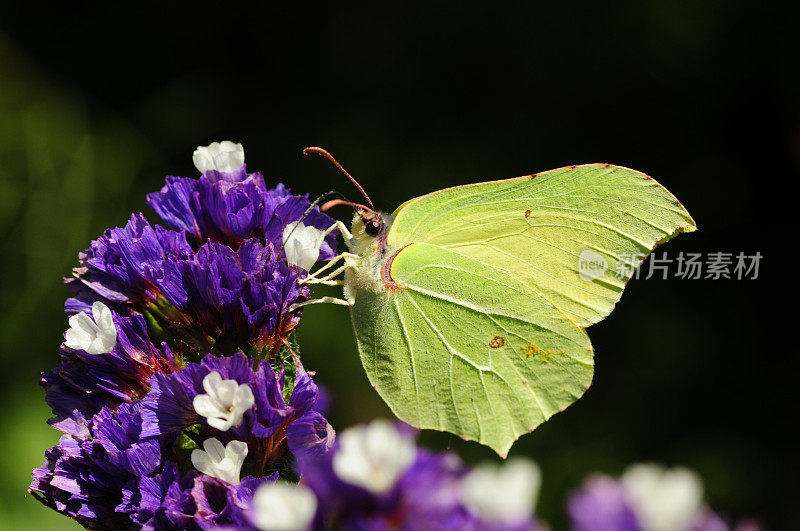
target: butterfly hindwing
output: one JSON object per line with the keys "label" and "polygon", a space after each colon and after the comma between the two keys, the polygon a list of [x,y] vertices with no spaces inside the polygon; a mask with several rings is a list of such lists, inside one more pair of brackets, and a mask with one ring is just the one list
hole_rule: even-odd
{"label": "butterfly hindwing", "polygon": [[515,440],[576,400],[590,384],[593,371],[592,350],[586,333],[548,301],[505,273],[447,249],[429,244],[412,244],[403,249],[392,262],[391,275],[402,288],[388,294],[358,297],[352,314],[363,364],[371,382],[399,418],[415,426],[447,431],[489,446],[504,456]]}

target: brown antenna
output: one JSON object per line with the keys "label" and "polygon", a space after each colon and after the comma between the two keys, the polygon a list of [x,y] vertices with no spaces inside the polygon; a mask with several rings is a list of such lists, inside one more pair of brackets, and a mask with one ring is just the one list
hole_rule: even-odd
{"label": "brown antenna", "polygon": [[370,212],[375,213],[374,209],[368,207],[362,204],[356,203],[341,199],[333,199],[323,204],[320,208],[321,212],[325,212],[331,208],[338,205],[344,204]]}
{"label": "brown antenna", "polygon": [[[363,188],[343,167],[329,152],[322,148],[318,147],[308,147],[303,150],[304,155],[311,153],[317,154],[323,156],[329,160],[350,179],[366,199],[370,206],[370,210],[374,211],[374,206],[371,200]],[[321,208],[324,212],[325,208],[328,203]],[[361,206],[350,203],[353,206]]]}

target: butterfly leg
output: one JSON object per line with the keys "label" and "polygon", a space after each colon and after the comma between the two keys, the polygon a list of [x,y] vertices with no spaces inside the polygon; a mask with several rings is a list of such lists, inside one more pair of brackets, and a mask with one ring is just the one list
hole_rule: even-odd
{"label": "butterfly leg", "polygon": [[[301,284],[306,283],[325,283],[343,271],[348,267],[352,267],[349,261],[357,258],[357,255],[345,252],[334,257],[326,264],[315,271],[305,278],[300,281]],[[338,268],[332,273],[328,274],[321,278],[317,275],[331,268],[335,264],[343,259],[345,260],[345,265]]]}
{"label": "butterfly leg", "polygon": [[348,268],[353,266],[352,264],[346,263],[334,271],[321,278],[315,277],[311,280],[307,282],[317,284],[318,283],[340,282],[333,279]]}
{"label": "butterfly leg", "polygon": [[[339,286],[344,285],[344,281],[340,280],[332,280],[327,278],[320,279],[315,279],[307,283],[310,284],[317,284],[335,286]],[[305,283],[304,281],[300,284]]]}
{"label": "butterfly leg", "polygon": [[343,237],[345,243],[348,248],[352,248],[353,236],[341,220],[337,220],[335,224],[328,228],[324,233],[326,236],[334,230],[338,229]]}
{"label": "butterfly leg", "polygon": [[313,304],[329,303],[339,305],[350,306],[353,304],[346,300],[328,296],[317,299],[314,299],[294,304],[290,306],[288,311],[290,312],[302,307]]}

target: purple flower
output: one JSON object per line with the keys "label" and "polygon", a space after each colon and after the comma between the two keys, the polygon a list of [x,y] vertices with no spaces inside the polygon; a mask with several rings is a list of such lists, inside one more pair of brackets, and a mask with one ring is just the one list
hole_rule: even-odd
{"label": "purple flower", "polygon": [[195,253],[185,241],[184,234],[149,225],[142,216],[134,216],[125,228],[109,230],[82,255],[82,267],[76,268],[75,277],[67,282],[77,295],[66,302],[68,312],[90,311],[92,304],[99,300],[119,313],[127,315],[134,311],[151,315],[160,327],[194,349],[207,352],[214,345],[220,353],[249,347],[276,349],[299,321],[301,310],[290,310],[292,304],[307,300],[308,288],[299,284],[301,271],[277,259],[272,243],[264,245],[254,238],[242,241],[236,251],[219,243],[207,242]]}
{"label": "purple flower", "polygon": [[[311,204],[307,196],[296,196],[280,183],[273,189],[267,189],[261,173],[247,173],[243,165],[240,169],[227,172],[208,170],[198,179],[175,177],[167,177],[167,184],[158,192],[149,194],[147,200],[149,206],[170,226],[193,236],[197,242],[213,241],[229,245],[235,249],[244,239],[255,238],[271,243],[275,249],[281,249],[283,230],[289,223],[300,220]],[[304,224],[326,231],[336,221],[322,213],[315,206],[303,220]],[[334,231],[326,237],[320,252],[320,260],[328,260],[335,255],[336,235]]]}
{"label": "purple flower", "polygon": [[[134,214],[124,228],[109,229],[79,256],[81,265],[74,269],[74,277],[65,281],[75,294],[64,304],[68,314],[88,313],[93,303],[100,301],[121,315],[143,313],[169,336],[179,339],[189,351],[226,353],[231,351],[269,348],[271,357],[300,319],[301,309],[291,310],[293,304],[307,300],[308,288],[298,283],[304,271],[287,263],[283,251],[283,235],[287,225],[302,218],[309,230],[327,230],[335,221],[310,206],[307,196],[294,196],[282,185],[267,191],[261,174],[247,174],[243,166],[236,170],[225,172],[209,168],[199,180],[170,178],[162,191],[149,197],[150,204],[176,231],[149,224],[141,214]],[[227,167],[239,160],[238,147],[231,143],[234,149],[213,154],[207,147],[200,158]],[[335,255],[336,231],[327,235],[321,245],[319,259],[326,260]],[[195,236],[196,251],[186,240],[186,233]]]}
{"label": "purple flower", "polygon": [[126,525],[127,516],[115,510],[122,500],[122,488],[134,478],[151,474],[161,466],[161,449],[159,440],[143,438],[141,431],[141,418],[138,405],[122,404],[114,414],[107,407],[89,421],[76,417],[70,425],[72,429],[61,437],[58,445],[46,451],[43,466],[33,471],[33,479],[28,491],[44,504],[75,519],[84,526],[100,529],[112,528]]}
{"label": "purple flower", "polygon": [[578,531],[635,531],[639,529],[634,512],[626,500],[622,486],[612,478],[602,475],[596,475],[589,478],[580,490],[572,495],[568,503],[568,510],[573,530]]}
{"label": "purple flower", "polygon": [[[194,399],[197,395],[204,394],[203,379],[213,371],[217,372],[223,380],[234,380],[240,384],[252,385],[254,375],[248,358],[240,353],[230,357],[217,357],[209,354],[199,363],[191,363],[178,372],[169,375],[155,374],[151,380],[152,391],[143,401],[144,431],[149,435],[176,435],[185,429],[204,420],[196,411],[193,404]],[[252,417],[252,410],[245,413],[248,418]]]}
{"label": "purple flower", "polygon": [[122,512],[130,512],[132,521],[146,529],[203,529],[230,526],[236,528],[250,528],[247,516],[255,490],[262,484],[275,481],[278,473],[258,478],[246,477],[236,486],[209,476],[200,475],[191,470],[185,475],[181,475],[175,463],[168,462],[161,473],[155,476],[132,480],[123,489],[124,494],[123,501],[117,509]]}
{"label": "purple flower", "polygon": [[185,529],[200,528],[193,522],[196,505],[190,493],[197,473],[192,472],[182,477],[175,463],[167,462],[164,466],[162,472],[152,477],[136,478],[129,481],[122,489],[122,500],[116,511],[129,514],[132,521],[146,529]]}
{"label": "purple flower", "polygon": [[196,521],[212,523],[216,525],[232,525],[240,527],[248,526],[247,512],[250,507],[255,490],[262,484],[275,481],[278,475],[277,471],[269,476],[255,478],[251,476],[246,477],[236,486],[209,476],[199,476],[195,478],[194,485],[191,492],[197,507],[195,517]]}
{"label": "purple flower", "polygon": [[272,244],[264,246],[256,240],[250,239],[242,242],[237,252],[222,244],[210,242],[203,245],[192,258],[182,261],[166,262],[162,265],[163,277],[157,283],[168,301],[184,314],[191,316],[192,322],[215,340],[217,345],[223,344],[223,351],[228,347],[280,348],[282,338],[299,322],[301,310],[290,310],[291,304],[307,300],[308,288],[299,284],[299,271],[276,259]]}
{"label": "purple flower", "polygon": [[726,531],[731,528],[722,518],[705,507],[702,502],[702,487],[699,479],[693,471],[679,467],[668,469],[652,464],[640,464],[629,467],[619,480],[600,474],[589,477],[581,488],[569,498],[568,511],[572,528],[578,531],[636,531],[658,527],[691,531]]}
{"label": "purple flower", "polygon": [[[275,373],[267,361],[261,362],[254,371],[247,357],[240,352],[230,357],[217,357],[209,354],[198,364],[193,363],[178,372],[169,375],[157,373],[151,379],[152,390],[142,402],[143,430],[145,436],[165,436],[174,438],[183,430],[197,425],[202,440],[214,437],[226,444],[230,440],[245,441],[250,447],[245,468],[260,476],[266,470],[274,470],[285,458],[287,449],[294,454],[322,453],[330,444],[333,434],[324,418],[314,409],[319,393],[318,388],[299,364],[296,368],[295,381],[288,404],[284,397],[285,372]],[[242,414],[241,423],[222,432],[210,426],[206,418],[200,415],[194,405],[196,396],[207,393],[203,382],[214,371],[223,380],[234,380],[236,384],[249,386],[254,399],[253,406]]]}
{"label": "purple flower", "polygon": [[287,429],[287,443],[293,454],[299,459],[311,459],[323,456],[331,451],[335,437],[333,429],[321,413],[311,410],[292,422]]}
{"label": "purple flower", "polygon": [[93,241],[87,250],[79,254],[80,266],[74,269],[74,279],[65,280],[77,295],[66,302],[67,312],[88,311],[94,301],[100,300],[121,313],[132,305],[139,308],[157,300],[160,291],[155,282],[161,278],[161,266],[164,261],[183,260],[191,256],[193,251],[186,241],[184,233],[167,230],[157,225],[152,227],[140,213],[133,215],[125,227],[109,229],[99,238]]}
{"label": "purple flower", "polygon": [[466,470],[455,454],[435,454],[416,448],[413,434],[408,430],[383,421],[378,421],[347,430],[334,443],[332,452],[306,456],[298,461],[303,483],[313,490],[318,500],[318,522],[320,526],[337,526],[344,529],[463,529],[476,522],[461,504],[460,483]]}
{"label": "purple flower", "polygon": [[172,352],[165,343],[160,349],[151,342],[145,321],[141,315],[135,314],[125,318],[114,313],[113,322],[117,332],[117,341],[111,352],[103,354],[89,354],[82,350],[74,350],[62,345],[61,352],[62,365],[42,375],[41,385],[46,389],[45,399],[57,416],[50,422],[57,424],[62,420],[71,418],[76,410],[88,418],[107,406],[112,409],[122,404],[143,398],[149,390],[149,379],[154,372],[170,373],[177,369]]}

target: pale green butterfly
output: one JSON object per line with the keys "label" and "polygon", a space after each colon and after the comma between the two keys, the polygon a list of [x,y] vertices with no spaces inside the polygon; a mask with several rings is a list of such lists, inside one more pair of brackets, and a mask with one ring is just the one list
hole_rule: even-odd
{"label": "pale green butterfly", "polygon": [[[670,192],[642,172],[607,164],[584,164],[503,180],[446,188],[405,202],[390,215],[376,211],[365,192],[370,207],[340,200],[328,201],[322,210],[343,203],[358,207],[350,232],[341,222],[337,223],[349,250],[307,278],[308,283],[343,284],[345,300],[325,298],[308,302],[332,302],[349,305],[361,361],[371,383],[398,418],[416,427],[446,431],[488,446],[504,457],[514,441],[578,399],[592,383],[594,353],[585,328],[609,315],[638,264],[655,246],[697,227],[688,212]],[[325,277],[319,275],[342,258],[346,264]],[[355,182],[328,153],[317,147],[304,151],[325,155]],[[344,282],[332,280],[343,270]]]}

